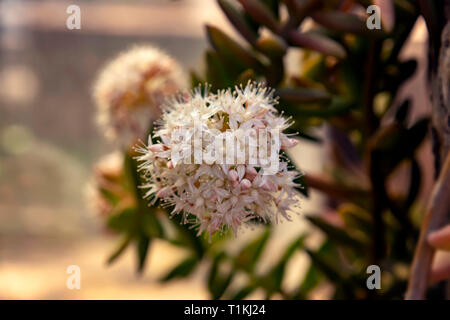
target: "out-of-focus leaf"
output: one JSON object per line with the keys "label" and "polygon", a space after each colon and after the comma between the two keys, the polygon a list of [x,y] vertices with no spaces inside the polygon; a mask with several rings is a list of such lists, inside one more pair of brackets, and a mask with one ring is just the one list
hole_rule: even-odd
{"label": "out-of-focus leaf", "polygon": [[191,87],[195,88],[196,87],[200,85],[203,85],[205,81],[202,80],[200,76],[193,71],[191,71],[190,74],[191,83]]}
{"label": "out-of-focus leaf", "polygon": [[257,21],[271,30],[276,33],[278,33],[280,28],[279,24],[276,20],[276,18],[269,8],[262,2],[258,0],[238,0],[242,5],[248,14],[256,21]]}
{"label": "out-of-focus leaf", "polygon": [[279,16],[279,0],[261,0],[265,5],[273,14],[277,19]]}
{"label": "out-of-focus leaf", "polygon": [[272,57],[271,62],[266,68],[265,71],[265,75],[267,82],[268,86],[272,87],[274,88],[279,86],[283,80],[284,76],[284,62],[282,57]]}
{"label": "out-of-focus leaf", "polygon": [[109,228],[113,230],[121,232],[124,231],[131,231],[133,225],[134,217],[136,213],[136,209],[134,208],[127,208],[119,213],[112,216],[108,219],[107,223]]}
{"label": "out-of-focus leaf", "polygon": [[250,285],[246,286],[245,286],[240,289],[237,290],[231,297],[232,300],[241,300],[245,298],[250,294],[256,289],[254,286]]}
{"label": "out-of-focus leaf", "polygon": [[384,32],[380,30],[376,29],[371,30],[367,28],[366,21],[356,15],[348,13],[337,11],[323,11],[321,12],[314,12],[311,16],[316,22],[334,31],[338,31],[351,33],[369,36],[378,37],[383,36]]}
{"label": "out-of-focus leaf", "polygon": [[298,103],[304,103],[325,102],[330,101],[331,97],[329,93],[324,90],[311,88],[281,88],[276,90],[276,95],[280,97],[281,99],[289,102]]}
{"label": "out-of-focus leaf", "polygon": [[[306,274],[303,281],[298,288],[294,293],[293,298],[296,299],[307,299],[309,292],[317,286],[320,282],[322,277],[317,268],[311,260],[310,265]],[[319,248],[316,252],[316,255],[323,256],[333,256],[333,247],[332,243],[330,239],[326,239]]]}
{"label": "out-of-focus leaf", "polygon": [[314,265],[317,268],[331,281],[335,283],[341,283],[344,279],[343,275],[341,275],[341,272],[336,268],[336,264],[334,264],[327,260],[321,255],[315,252],[308,249],[305,249],[305,251],[309,256],[311,259],[311,261]]}
{"label": "out-of-focus leaf", "polygon": [[257,78],[254,71],[251,69],[247,69],[239,75],[235,83],[237,85],[241,85],[239,84],[245,85],[250,81],[255,81]]}
{"label": "out-of-focus leaf", "polygon": [[120,201],[121,200],[120,196],[115,195],[114,193],[109,190],[105,188],[99,188],[99,190],[103,198],[108,201],[112,206],[117,205]]}
{"label": "out-of-focus leaf", "polygon": [[275,35],[268,34],[264,35],[263,35],[257,40],[256,47],[258,50],[270,57],[281,57],[285,54],[287,49],[287,45],[285,41],[281,38]]}
{"label": "out-of-focus leaf", "polygon": [[244,14],[237,8],[233,1],[227,0],[218,0],[219,5],[224,12],[228,19],[239,33],[251,44],[255,43],[257,39],[257,35],[248,23],[248,22],[245,18]]}
{"label": "out-of-focus leaf", "polygon": [[181,278],[189,276],[194,270],[198,263],[198,260],[194,257],[190,256],[177,265],[162,278],[161,281],[166,282],[172,280],[176,278]]}
{"label": "out-of-focus leaf", "polygon": [[206,54],[206,76],[207,82],[211,85],[213,90],[221,89],[229,87],[233,85],[233,81],[221,61],[216,52],[208,51]]}
{"label": "out-of-focus leaf", "polygon": [[127,247],[131,241],[131,238],[129,234],[126,234],[120,241],[118,245],[114,250],[107,260],[107,263],[108,265],[113,263],[124,251]]}
{"label": "out-of-focus leaf", "polygon": [[360,252],[364,252],[367,248],[361,241],[348,234],[345,230],[334,226],[326,222],[322,219],[318,217],[314,216],[306,216],[307,219],[313,224],[320,229],[332,240],[341,245],[351,248]]}
{"label": "out-of-focus leaf", "polygon": [[246,270],[251,273],[254,271],[254,268],[262,252],[266,245],[270,235],[270,229],[266,229],[261,235],[252,241],[243,248],[237,255],[235,260],[236,265]]}
{"label": "out-of-focus leaf", "polygon": [[345,50],[343,46],[337,42],[331,39],[324,36],[318,34],[308,33],[301,33],[294,30],[289,33],[289,39],[291,44],[297,46],[310,49],[321,53],[326,55],[330,55],[336,57],[340,59],[344,59],[347,55]]}
{"label": "out-of-focus leaf", "polygon": [[233,269],[224,274],[220,271],[220,264],[225,256],[223,252],[217,254],[213,260],[208,277],[208,287],[213,299],[219,299],[224,293],[230,284],[234,276]]}
{"label": "out-of-focus leaf", "polygon": [[269,272],[264,278],[263,286],[265,286],[269,291],[273,292],[280,291],[282,283],[287,263],[294,253],[298,249],[302,248],[304,243],[305,235],[301,235],[296,239],[288,246],[280,260]]}
{"label": "out-of-focus leaf", "polygon": [[147,211],[142,214],[141,223],[141,230],[151,237],[155,237],[160,238],[164,237],[165,232],[163,227],[161,223],[156,215],[156,208],[150,207],[149,206]]}
{"label": "out-of-focus leaf", "polygon": [[350,228],[357,230],[361,232],[369,237],[373,232],[373,228],[371,220],[370,214],[363,209],[352,203],[345,203],[338,207],[338,212],[341,217],[344,221],[346,225]]}
{"label": "out-of-focus leaf", "polygon": [[144,234],[143,234],[138,238],[137,243],[137,247],[138,263],[138,267],[137,271],[141,274],[144,269],[147,258],[147,255],[151,240],[151,238]]}
{"label": "out-of-focus leaf", "polygon": [[382,25],[385,31],[389,33],[393,30],[395,23],[395,16],[394,1],[392,0],[372,0],[372,3],[380,8],[380,13]]}
{"label": "out-of-focus leaf", "polygon": [[205,249],[202,242],[201,238],[197,236],[197,232],[193,229],[188,227],[182,223],[182,215],[178,214],[173,216],[170,220],[177,231],[177,238],[173,240],[181,245],[186,246],[191,249],[195,252],[198,259],[202,258],[205,252]]}
{"label": "out-of-focus leaf", "polygon": [[242,46],[232,39],[219,29],[213,26],[207,25],[206,27],[208,38],[210,42],[213,47],[221,57],[227,61],[232,63],[237,66],[239,66],[239,69],[244,70],[250,68],[257,70],[261,70],[262,66],[256,57],[249,51],[243,48]]}
{"label": "out-of-focus leaf", "polygon": [[320,4],[320,0],[282,0],[285,4],[288,9],[289,13],[291,16],[295,16],[296,18],[301,19],[304,17],[312,10]]}

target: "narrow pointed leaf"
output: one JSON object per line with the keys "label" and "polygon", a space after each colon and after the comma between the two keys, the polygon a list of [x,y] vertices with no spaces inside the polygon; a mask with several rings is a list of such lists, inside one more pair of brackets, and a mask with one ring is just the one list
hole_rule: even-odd
{"label": "narrow pointed leaf", "polygon": [[277,36],[273,35],[268,35],[270,36],[263,36],[259,38],[256,44],[257,49],[265,54],[270,57],[279,57],[283,56],[286,52],[287,48],[287,45],[285,41],[281,38]]}
{"label": "narrow pointed leaf", "polygon": [[263,234],[252,241],[243,248],[235,258],[235,263],[242,268],[249,271],[249,272],[253,272],[255,266],[259,258],[267,243],[267,241],[270,235],[270,229],[267,229]]}
{"label": "narrow pointed leaf", "polygon": [[125,250],[128,246],[131,241],[131,237],[129,235],[125,235],[123,239],[121,239],[117,247],[112,253],[107,260],[107,263],[108,265],[113,263]]}
{"label": "narrow pointed leaf", "polygon": [[271,11],[264,3],[258,0],[238,0],[242,5],[248,14],[256,21],[260,23],[276,33],[278,33],[280,28],[276,18]]}
{"label": "narrow pointed leaf", "polygon": [[250,294],[256,289],[254,286],[249,285],[244,287],[243,287],[235,292],[232,296],[231,299],[234,300],[241,300],[245,298]]}
{"label": "narrow pointed leaf", "polygon": [[151,240],[151,238],[144,234],[139,237],[137,245],[138,263],[138,272],[141,273],[144,269],[147,258],[147,255]]}
{"label": "narrow pointed leaf", "polygon": [[335,283],[339,283],[343,281],[343,277],[340,272],[335,266],[335,265],[331,263],[315,252],[308,249],[305,249],[306,253],[308,254],[311,259],[312,264],[316,267],[330,280]]}
{"label": "narrow pointed leaf", "polygon": [[198,260],[194,257],[189,256],[191,257],[186,258],[165,275],[161,280],[161,281],[166,282],[172,280],[176,278],[182,278],[186,277],[191,274],[194,270],[198,263]]}
{"label": "narrow pointed leaf", "polygon": [[338,11],[329,11],[325,12],[317,12],[312,15],[312,18],[318,23],[332,30],[370,36],[378,37],[384,34],[382,31],[375,29],[371,30],[367,28],[366,21],[363,19],[353,14],[346,13]]}
{"label": "narrow pointed leaf", "polygon": [[242,47],[242,46],[232,39],[219,29],[215,27],[207,25],[206,28],[208,37],[211,44],[218,53],[221,56],[228,61],[233,63],[238,66],[240,66],[241,70],[244,70],[250,67],[254,69],[261,69],[261,64],[255,56],[250,52]]}
{"label": "narrow pointed leaf", "polygon": [[242,11],[237,8],[231,0],[218,0],[219,5],[226,16],[231,23],[240,34],[251,44],[255,43],[257,39],[257,35],[248,23]]}
{"label": "narrow pointed leaf", "polygon": [[326,222],[322,219],[318,217],[314,216],[307,216],[306,218],[313,224],[320,229],[332,240],[344,246],[352,248],[359,251],[359,252],[363,252],[367,247],[362,243],[361,243],[359,239],[356,239],[348,234],[345,230],[334,226]]}
{"label": "narrow pointed leaf", "polygon": [[346,52],[342,45],[335,41],[326,37],[317,34],[307,33],[301,33],[297,31],[291,31],[289,34],[289,39],[292,45],[301,47],[306,48],[328,55],[334,56],[340,59],[344,59],[346,56]]}

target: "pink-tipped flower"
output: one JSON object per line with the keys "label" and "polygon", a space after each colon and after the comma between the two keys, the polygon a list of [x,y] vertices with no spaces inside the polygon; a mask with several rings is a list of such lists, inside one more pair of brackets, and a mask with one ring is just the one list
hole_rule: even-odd
{"label": "pink-tipped flower", "polygon": [[[279,216],[289,219],[288,212],[294,212],[299,200],[299,195],[295,189],[298,185],[294,182],[299,173],[289,169],[286,160],[279,156],[279,150],[274,153],[278,166],[270,173],[262,163],[253,163],[250,157],[244,157],[232,164],[210,157],[202,158],[201,162],[195,162],[196,155],[206,154],[219,136],[230,134],[247,150],[253,150],[251,155],[259,154],[259,150],[267,151],[266,147],[272,142],[280,147],[290,148],[296,144],[296,140],[289,138],[282,132],[291,125],[290,120],[284,118],[277,113],[272,91],[263,86],[250,83],[244,87],[236,87],[234,91],[224,90],[214,94],[197,90],[190,95],[168,102],[160,120],[160,124],[149,141],[159,140],[158,144],[138,147],[140,166],[141,171],[148,180],[145,186],[149,188],[148,197],[160,197],[164,194],[165,205],[172,208],[172,214],[183,214],[188,222],[187,216],[191,215],[197,217],[200,233],[205,231],[211,234],[231,228],[236,232],[248,219],[258,218],[262,221],[278,221]],[[186,137],[195,137],[195,131],[200,127],[202,131],[200,138],[199,149],[195,149],[196,143],[185,143]],[[271,132],[270,139],[248,140],[252,135],[243,129],[252,129],[253,137],[258,136],[260,131]],[[184,140],[180,140],[179,130],[185,130],[181,136]]]}

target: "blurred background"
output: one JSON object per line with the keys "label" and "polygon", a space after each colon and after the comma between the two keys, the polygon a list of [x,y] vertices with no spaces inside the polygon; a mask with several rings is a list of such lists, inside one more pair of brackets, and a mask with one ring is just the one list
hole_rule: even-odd
{"label": "blurred background", "polygon": [[[139,277],[135,273],[135,254],[130,249],[116,264],[106,267],[105,261],[116,239],[103,228],[101,219],[91,210],[86,199],[86,187],[89,183],[93,165],[106,152],[114,150],[115,146],[105,140],[95,124],[95,110],[91,97],[91,86],[99,69],[119,52],[136,43],[152,43],[162,48],[178,60],[187,69],[202,70],[203,53],[207,45],[203,29],[206,22],[219,26],[230,34],[234,32],[213,0],[178,0],[76,1],[0,0],[0,299],[208,299],[208,293],[204,285],[205,271],[201,267],[190,278],[162,284],[157,281],[167,270],[183,257],[183,252],[178,248],[156,241],[151,251],[145,273]],[[419,20],[402,55],[406,59],[414,57],[420,62],[416,74],[402,89],[400,97],[413,96],[413,120],[430,112],[425,82],[426,70],[426,31],[423,21]],[[300,230],[309,229],[308,225],[301,219],[301,212],[294,222],[277,225],[275,240],[269,247],[262,268],[277,257],[277,247],[286,244]],[[323,155],[317,147],[303,141],[294,151],[302,159],[301,170],[320,171]],[[287,282],[299,278],[309,262],[305,254],[299,253],[288,265]],[[66,25],[66,9],[71,3],[81,7],[81,30],[67,30]],[[77,264],[81,269],[81,290],[66,289],[66,267]],[[321,197],[313,193],[311,198],[303,202],[302,211],[308,211],[321,206]],[[428,142],[422,145],[421,163],[428,171],[432,162]],[[422,186],[422,196],[426,198],[431,185],[431,174],[427,174]],[[321,287],[312,298],[327,298],[327,287]],[[288,53],[288,63],[297,64],[296,50]],[[321,234],[308,240],[319,243]],[[256,291],[249,298],[263,298]],[[247,237],[251,230],[246,230],[239,237]]]}

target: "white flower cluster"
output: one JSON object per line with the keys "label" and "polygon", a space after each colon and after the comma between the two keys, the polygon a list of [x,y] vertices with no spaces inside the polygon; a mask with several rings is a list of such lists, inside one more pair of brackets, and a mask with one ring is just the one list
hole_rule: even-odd
{"label": "white flower cluster", "polygon": [[[279,145],[283,150],[295,146],[297,141],[282,132],[291,125],[288,119],[278,115],[274,105],[278,102],[273,97],[273,91],[261,85],[249,83],[244,87],[236,87],[234,91],[228,90],[220,91],[216,94],[195,90],[192,94],[183,96],[168,103],[153,137],[160,140],[158,144],[153,144],[151,135],[147,146],[136,147],[139,153],[140,169],[148,182],[144,187],[148,189],[146,196],[155,200],[160,199],[167,205],[173,207],[172,214],[183,214],[185,224],[193,215],[199,227],[199,234],[205,231],[212,234],[230,227],[236,232],[243,223],[255,217],[265,222],[272,219],[277,221],[280,215],[289,221],[289,214],[298,206],[299,196],[295,188],[300,186],[293,182],[300,173],[288,169],[288,162],[277,153],[277,169],[274,174],[267,174],[264,167],[249,161],[248,156],[234,164],[216,158],[203,158],[202,164],[191,161],[200,147],[200,153],[206,154],[216,136],[232,132],[244,150],[254,150],[254,146],[248,146],[249,141],[257,141],[256,150],[266,150],[267,145]],[[183,152],[182,160],[172,161],[173,149],[180,149],[180,129],[187,133],[184,139],[191,135],[195,135],[199,127],[202,132],[200,144],[194,145],[194,152]],[[270,136],[268,140],[250,140],[240,133],[242,129],[252,129],[256,132],[279,132],[279,134]]]}
{"label": "white flower cluster", "polygon": [[105,131],[106,135],[114,138],[119,137],[128,142],[130,136],[135,139],[140,138],[145,134],[153,121],[159,117],[161,113],[160,107],[167,95],[172,95],[185,87],[184,75],[181,68],[175,60],[160,50],[149,45],[134,47],[124,52],[107,64],[100,74],[94,86],[94,97],[98,110],[98,121]]}

